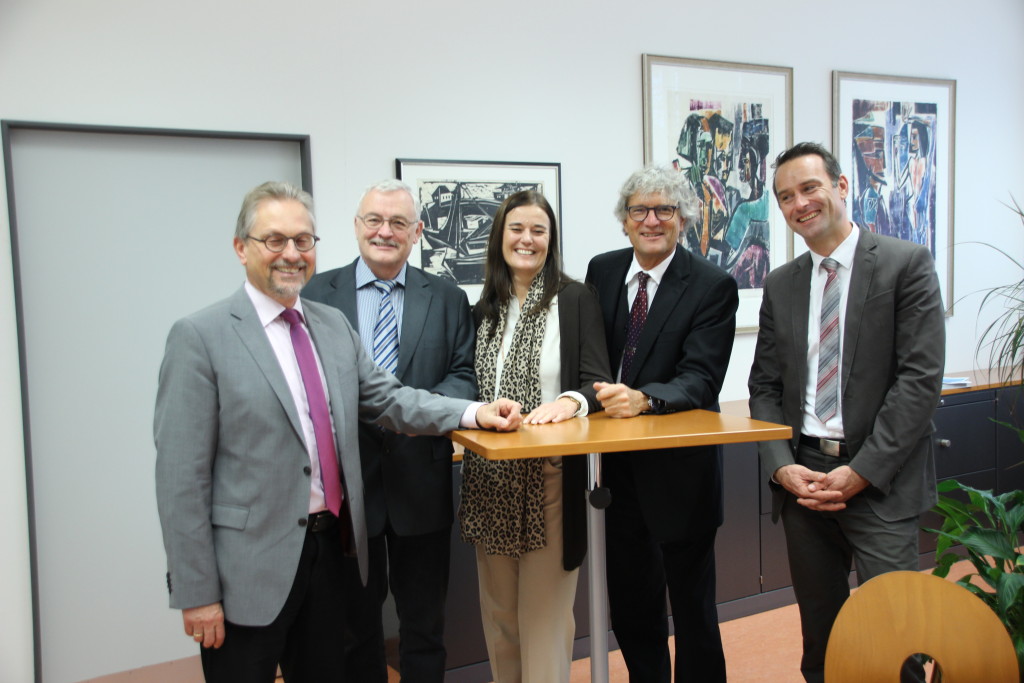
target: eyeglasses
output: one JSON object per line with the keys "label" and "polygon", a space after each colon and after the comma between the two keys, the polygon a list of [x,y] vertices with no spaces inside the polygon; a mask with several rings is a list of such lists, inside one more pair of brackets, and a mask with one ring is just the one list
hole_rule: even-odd
{"label": "eyeglasses", "polygon": [[365,226],[373,230],[379,229],[386,223],[390,224],[392,230],[398,232],[405,232],[414,224],[402,217],[394,217],[387,219],[375,214],[371,214],[364,216],[355,216],[364,223]]}
{"label": "eyeglasses", "polygon": [[307,252],[313,249],[321,238],[310,233],[302,233],[292,237],[288,237],[278,234],[273,234],[265,238],[258,238],[247,235],[247,239],[263,243],[266,248],[271,252],[276,253],[280,253],[284,251],[289,241],[292,241],[297,251],[302,252]]}
{"label": "eyeglasses", "polygon": [[657,219],[663,221],[670,220],[674,215],[679,206],[673,205],[662,205],[651,207],[640,205],[635,205],[626,207],[627,213],[630,218],[637,222],[641,222],[645,221],[650,212],[653,211]]}

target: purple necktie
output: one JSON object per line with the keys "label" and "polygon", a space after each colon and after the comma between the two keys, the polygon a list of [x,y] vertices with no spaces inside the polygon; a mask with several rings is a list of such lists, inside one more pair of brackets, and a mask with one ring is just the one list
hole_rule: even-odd
{"label": "purple necktie", "polygon": [[651,276],[642,271],[637,274],[638,282],[638,289],[632,305],[627,333],[626,346],[624,351],[620,377],[620,381],[625,382],[627,379],[639,336],[646,321],[648,305],[647,283]]}
{"label": "purple necktie", "polygon": [[327,507],[335,516],[339,516],[343,497],[330,414],[322,382],[309,336],[303,327],[301,314],[293,309],[286,309],[280,316],[290,325],[290,335],[301,375],[309,406],[309,413],[313,426],[317,448],[322,483]]}

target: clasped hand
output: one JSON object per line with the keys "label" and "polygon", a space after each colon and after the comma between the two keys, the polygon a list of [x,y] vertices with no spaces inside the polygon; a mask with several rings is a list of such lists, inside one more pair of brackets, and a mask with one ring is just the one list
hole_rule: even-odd
{"label": "clasped hand", "polygon": [[796,497],[799,504],[813,510],[822,511],[836,511],[845,509],[847,501],[865,489],[870,483],[846,464],[828,472],[819,472],[797,464],[781,466],[774,474],[775,480]]}

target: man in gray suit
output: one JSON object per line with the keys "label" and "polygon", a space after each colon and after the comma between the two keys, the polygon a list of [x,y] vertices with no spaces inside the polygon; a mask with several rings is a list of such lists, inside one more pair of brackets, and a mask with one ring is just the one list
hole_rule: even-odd
{"label": "man in gray suit", "polygon": [[[369,545],[369,583],[363,587],[353,561],[346,562],[345,583],[349,637],[345,664],[350,679],[368,683],[387,683],[382,610],[390,584],[399,620],[399,669],[404,683],[442,683],[445,674],[444,617],[449,575],[452,515],[452,442],[444,437],[408,436],[361,423],[359,433]],[[396,283],[390,294],[400,337],[395,375],[403,384],[447,396],[474,400],[478,394],[474,371],[474,326],[466,294],[454,284],[406,264],[423,230],[418,202],[409,186],[397,180],[386,180],[369,187],[360,199],[354,225],[360,256],[350,265],[316,275],[303,291],[304,298],[329,304],[341,310],[357,330],[367,352],[373,355],[375,329],[379,329],[384,296],[378,288],[381,280]]]}
{"label": "man in gray suit", "polygon": [[[751,416],[793,427],[793,441],[762,442],[759,447],[763,469],[773,492],[773,521],[782,516],[793,584],[800,610],[804,649],[801,668],[806,681],[822,681],[826,646],[835,617],[849,595],[848,578],[852,558],[861,582],[890,570],[918,570],[917,517],[936,502],[931,419],[940,395],[944,358],[944,313],[932,255],[925,247],[860,230],[848,220],[845,205],[850,187],[835,158],[819,145],[803,142],[778,155],[773,189],[787,223],[811,250],[772,272],[765,282],[758,339],[749,381]],[[903,680],[915,680],[921,671],[907,666]]]}
{"label": "man in gray suit", "polygon": [[206,681],[271,682],[279,664],[287,681],[345,681],[341,647],[345,602],[340,579],[345,551],[354,553],[364,580],[367,568],[367,545],[357,427],[359,421],[371,421],[399,432],[441,434],[463,425],[508,430],[520,424],[519,405],[502,399],[486,406],[406,387],[374,364],[343,315],[331,307],[299,299],[299,292],[315,270],[315,223],[311,196],[285,183],[265,183],[246,195],[236,229],[233,248],[246,271],[246,284],[232,296],[175,323],[169,335],[158,388],[154,429],[157,452],[156,491],[166,553],[171,607],[182,609],[185,633],[200,643]]}

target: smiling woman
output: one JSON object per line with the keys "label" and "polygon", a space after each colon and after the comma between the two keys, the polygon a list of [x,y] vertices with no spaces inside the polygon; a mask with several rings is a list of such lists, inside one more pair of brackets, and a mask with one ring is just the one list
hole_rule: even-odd
{"label": "smiling woman", "polygon": [[[462,500],[459,512],[463,540],[476,546],[483,627],[494,680],[499,683],[524,679],[568,683],[575,627],[572,609],[579,568],[586,551],[585,492],[586,460],[581,456],[491,462],[468,450],[464,458]],[[520,401],[529,413],[523,421],[539,428],[599,409],[593,385],[610,375],[596,295],[586,286],[572,281],[562,272],[556,215],[543,195],[532,190],[512,193],[497,209],[488,240],[483,294],[474,311],[478,326],[475,367],[482,398],[501,396]]]}

